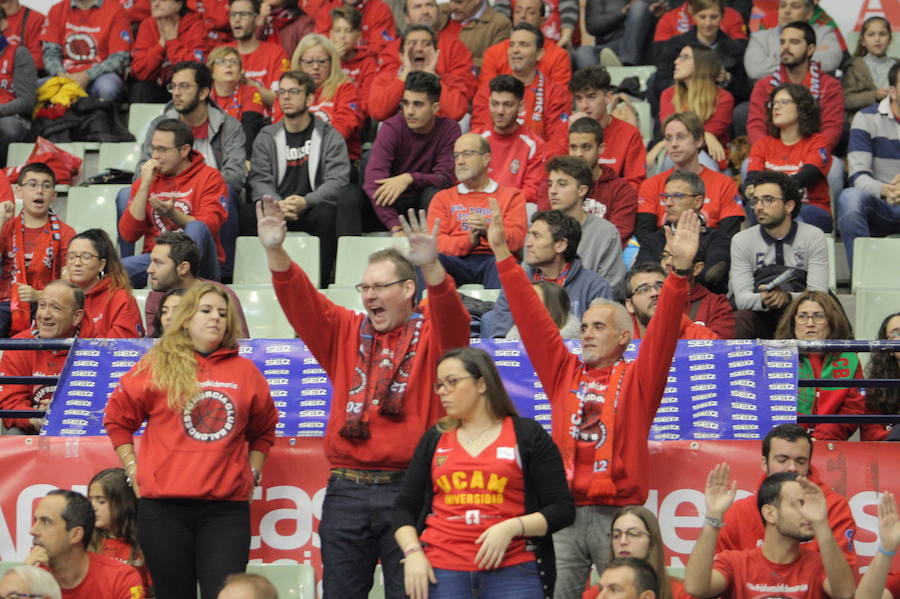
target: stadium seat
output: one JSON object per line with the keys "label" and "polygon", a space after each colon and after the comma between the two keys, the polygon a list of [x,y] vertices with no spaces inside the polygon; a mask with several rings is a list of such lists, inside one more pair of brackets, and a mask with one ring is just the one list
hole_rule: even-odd
{"label": "stadium seat", "polygon": [[631,103],[637,113],[639,122],[639,129],[645,144],[648,144],[652,139],[653,135],[654,121],[651,112],[651,108],[649,102],[640,100],[632,100]]}
{"label": "stadium seat", "polygon": [[863,289],[879,289],[900,290],[900,280],[897,276],[897,266],[893,261],[900,253],[900,238],[856,238],[854,246],[852,280],[852,292],[856,293]]}
{"label": "stadium seat", "polygon": [[856,338],[870,340],[876,339],[879,326],[885,317],[900,310],[900,288],[885,290],[866,288],[855,293],[856,313],[854,331]]}
{"label": "stadium seat", "polygon": [[384,599],[385,595],[385,588],[382,568],[381,564],[377,564],[374,573],[374,580],[373,585],[368,595],[368,599]]}
{"label": "stadium seat", "polygon": [[[34,143],[17,143],[9,144],[7,160],[7,166],[15,166],[24,165],[31,154],[34,147]],[[61,149],[79,158],[84,161],[85,155],[85,150],[83,144],[76,142],[69,143],[56,143],[55,145]],[[73,179],[72,184],[77,185],[81,180],[83,176],[84,166],[85,166],[83,161],[81,170]],[[69,189],[69,185],[56,185],[56,191],[63,192]]]}
{"label": "stadium seat", "polygon": [[[243,236],[237,238],[235,264],[233,279],[234,283],[243,285],[256,284],[271,285],[271,273],[268,267],[265,251],[257,237]],[[313,236],[304,236],[290,235],[285,238],[284,247],[290,256],[304,271],[318,288],[320,274],[319,239]]]}
{"label": "stadium seat", "polygon": [[365,311],[360,293],[353,288],[345,287],[336,287],[332,286],[328,289],[322,290],[322,293],[331,301],[338,305],[361,313]]}
{"label": "stadium seat", "polygon": [[345,236],[338,239],[335,281],[332,287],[352,287],[359,283],[368,262],[368,257],[371,253],[383,249],[398,246],[406,247],[407,241],[403,239],[388,237],[367,237]]}
{"label": "stadium seat", "polygon": [[836,263],[836,249],[835,240],[833,234],[830,234],[826,236],[828,262],[829,266],[829,273],[828,284],[829,288],[833,293],[837,293],[837,278],[836,274],[837,270]]}
{"label": "stadium seat", "polygon": [[24,562],[6,561],[0,561],[0,578],[2,578],[8,570],[18,566],[24,565]]}
{"label": "stadium seat", "polygon": [[464,295],[466,295],[482,301],[495,302],[500,294],[501,289],[486,289],[460,288],[459,291]]}
{"label": "stadium seat", "polygon": [[120,142],[116,143],[104,143],[100,145],[98,161],[98,168],[100,172],[112,168],[130,172],[135,172],[139,159],[141,146],[140,142]]}
{"label": "stadium seat", "polygon": [[605,67],[610,76],[612,85],[617,86],[625,79],[633,76],[637,77],[640,83],[640,87],[641,91],[647,91],[647,79],[656,72],[656,67],[652,65],[642,65],[638,66]]}
{"label": "stadium seat", "polygon": [[270,282],[263,285],[240,285],[234,284],[230,286],[239,299],[246,319],[251,338],[278,339],[295,338],[294,332],[282,310]]}
{"label": "stadium seat", "polygon": [[149,322],[144,322],[145,308],[147,298],[151,290],[149,287],[144,289],[131,289],[132,296],[136,299],[144,326],[145,334],[148,329]]}
{"label": "stadium seat", "polygon": [[265,564],[249,563],[247,567],[246,573],[261,575],[266,578],[275,586],[279,599],[315,599],[316,593],[315,572],[313,566],[306,564]]}
{"label": "stadium seat", "polygon": [[153,103],[149,104],[141,103],[132,103],[129,108],[128,125],[129,132],[134,136],[138,143],[143,143],[150,124],[154,119],[162,114],[166,105],[162,103]]}
{"label": "stadium seat", "polygon": [[120,185],[96,185],[83,187],[73,187],[69,189],[65,222],[78,232],[84,231],[91,228],[100,228],[107,232],[114,243],[118,235],[115,197],[118,190],[126,186]]}

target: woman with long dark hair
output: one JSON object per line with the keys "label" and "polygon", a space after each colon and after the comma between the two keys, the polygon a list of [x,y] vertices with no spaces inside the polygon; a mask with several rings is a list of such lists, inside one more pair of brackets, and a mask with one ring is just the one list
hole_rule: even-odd
{"label": "woman with long dark hair", "polygon": [[[867,390],[865,401],[867,413],[894,415],[900,413],[900,388],[896,387],[888,388],[871,388]],[[875,351],[871,353],[871,358],[866,370],[866,378],[891,379],[900,379],[900,352]],[[877,338],[881,340],[900,341],[900,312],[896,312],[886,317],[879,328]],[[884,440],[892,429],[891,425],[875,423],[861,426],[861,440],[875,441]]]}

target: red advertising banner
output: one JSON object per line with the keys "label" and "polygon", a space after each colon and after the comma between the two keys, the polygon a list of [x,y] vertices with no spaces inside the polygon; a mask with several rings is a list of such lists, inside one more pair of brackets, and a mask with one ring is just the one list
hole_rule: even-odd
{"label": "red advertising banner", "polygon": [[[252,530],[251,559],[258,562],[309,563],[320,569],[318,524],[329,469],[322,452],[320,438],[278,438],[266,466],[263,483],[256,491],[252,507]],[[0,437],[0,561],[22,561],[31,547],[30,529],[35,502],[57,486],[85,492],[88,481],[98,470],[117,465],[117,459],[106,437]],[[739,486],[739,498],[754,491],[762,476],[759,441],[675,441],[651,443],[651,489],[646,506],[659,517],[670,566],[682,567],[702,525],[703,493],[707,472],[718,462],[728,461]],[[860,566],[865,567],[877,550],[877,491],[900,491],[900,443],[818,443],[815,448],[813,463],[822,479],[847,498],[858,527],[855,546]]]}

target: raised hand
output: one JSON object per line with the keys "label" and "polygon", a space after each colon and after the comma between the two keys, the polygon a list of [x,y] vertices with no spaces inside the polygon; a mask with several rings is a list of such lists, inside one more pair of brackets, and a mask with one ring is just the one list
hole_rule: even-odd
{"label": "raised hand", "polygon": [[803,502],[798,508],[801,515],[813,525],[827,524],[828,515],[826,498],[820,487],[805,477],[800,477],[795,480],[801,486]]}
{"label": "raised hand", "polygon": [[878,507],[879,529],[879,536],[881,545],[883,549],[890,552],[895,551],[900,543],[900,520],[894,495],[890,492],[886,492],[881,495],[881,500]]}
{"label": "raised hand", "polygon": [[507,258],[511,254],[506,241],[502,215],[497,200],[491,197],[489,201],[491,210],[491,221],[487,229],[487,239],[497,261]]}
{"label": "raised hand", "polygon": [[669,227],[664,227],[666,239],[666,245],[669,247],[674,268],[681,270],[690,270],[693,266],[693,261],[699,246],[700,220],[697,214],[692,210],[686,210],[681,215],[677,224],[674,234],[670,231]]}
{"label": "raised hand", "polygon": [[407,217],[399,216],[401,225],[409,243],[408,249],[400,249],[405,257],[416,266],[424,266],[436,263],[438,259],[437,236],[439,229],[440,221],[436,220],[432,231],[428,233],[426,211],[420,209],[417,216],[415,209],[409,209]]}
{"label": "raised hand", "polygon": [[285,217],[278,202],[271,195],[265,195],[257,202],[256,207],[258,236],[262,245],[267,249],[281,248],[286,235],[286,226]]}
{"label": "raised hand", "polygon": [[734,501],[736,493],[736,481],[730,480],[730,466],[726,463],[720,463],[713,468],[708,475],[705,493],[706,515],[711,518],[721,518]]}

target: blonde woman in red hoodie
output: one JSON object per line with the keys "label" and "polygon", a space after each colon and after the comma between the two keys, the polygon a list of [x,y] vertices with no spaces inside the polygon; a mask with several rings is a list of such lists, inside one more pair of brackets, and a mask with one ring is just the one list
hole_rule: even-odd
{"label": "blonde woman in red hoodie", "polygon": [[[171,327],[132,370],[123,377],[107,403],[104,424],[138,499],[138,539],[154,582],[157,596],[169,599],[195,599],[198,581],[203,599],[213,599],[227,574],[244,572],[249,555],[250,538],[249,501],[255,484],[259,484],[265,459],[274,440],[277,414],[265,379],[252,362],[238,355],[239,322],[231,298],[219,287],[206,282],[189,289],[176,310]],[[134,452],[133,434],[146,419],[147,423],[139,455]]]}

